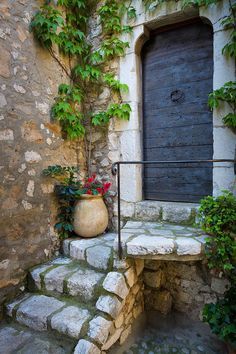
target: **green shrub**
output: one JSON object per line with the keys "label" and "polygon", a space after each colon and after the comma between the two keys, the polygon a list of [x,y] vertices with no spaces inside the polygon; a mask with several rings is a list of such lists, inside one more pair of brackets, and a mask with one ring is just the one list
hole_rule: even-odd
{"label": "green shrub", "polygon": [[209,196],[202,200],[199,212],[201,225],[204,230],[211,235],[206,241],[206,254],[208,261],[208,265],[211,270],[213,268],[217,271],[224,274],[230,281],[230,287],[225,293],[223,299],[218,299],[215,304],[211,303],[204,306],[203,313],[203,320],[209,324],[213,333],[214,333],[222,340],[236,347],[236,197],[228,191],[224,191],[222,195],[217,197]]}
{"label": "green shrub", "polygon": [[218,300],[216,304],[205,304],[203,311],[203,320],[209,324],[213,333],[217,335],[220,339],[230,344],[236,349],[236,287],[234,284],[225,294],[223,299]]}
{"label": "green shrub", "polygon": [[205,231],[211,235],[206,241],[206,254],[208,261],[209,268],[213,268],[230,274],[235,270],[236,248],[236,244],[235,240],[236,234],[236,197],[231,193],[227,191],[224,191],[223,195],[216,197],[209,196],[202,200],[199,211],[199,215],[201,226]]}

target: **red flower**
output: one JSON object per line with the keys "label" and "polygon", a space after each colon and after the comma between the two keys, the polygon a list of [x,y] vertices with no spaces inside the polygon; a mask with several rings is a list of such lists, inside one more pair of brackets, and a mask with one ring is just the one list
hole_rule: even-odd
{"label": "red flower", "polygon": [[92,183],[94,181],[93,177],[91,177],[87,179],[87,181],[88,183]]}
{"label": "red flower", "polygon": [[86,193],[87,194],[92,195],[92,192],[89,188]]}
{"label": "red flower", "polygon": [[109,182],[107,182],[103,184],[104,193],[106,193],[109,189],[111,185],[111,183]]}
{"label": "red flower", "polygon": [[103,195],[104,191],[102,190],[104,189],[99,187],[97,188],[96,189],[98,193]]}

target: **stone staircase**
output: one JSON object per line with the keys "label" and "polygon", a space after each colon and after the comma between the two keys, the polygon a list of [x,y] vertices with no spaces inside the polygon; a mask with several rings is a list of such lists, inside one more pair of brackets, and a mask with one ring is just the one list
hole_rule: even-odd
{"label": "stone staircase", "polygon": [[[37,333],[47,333],[53,338],[60,338],[71,343],[67,350],[57,353],[91,354],[108,353],[115,343],[123,344],[131,332],[133,323],[144,310],[144,297],[143,269],[145,260],[156,260],[193,261],[203,259],[205,236],[202,231],[189,226],[146,221],[128,221],[122,230],[122,239],[123,259],[119,260],[117,256],[118,242],[116,233],[108,233],[93,239],[68,239],[63,241],[63,254],[55,259],[34,268],[29,272],[27,293],[6,306],[7,315],[13,325],[17,323],[25,328],[33,330]],[[28,352],[18,350],[14,352],[24,354]],[[1,346],[1,328],[0,330],[0,348]],[[32,347],[29,353],[35,352]]]}
{"label": "stone staircase", "polygon": [[133,322],[143,310],[143,302],[141,274],[143,267],[143,260],[127,260],[119,261],[113,247],[115,234],[109,233],[94,239],[81,239],[65,240],[63,246],[63,255],[45,264],[36,267],[30,271],[28,278],[28,293],[7,305],[6,310],[8,316],[17,323],[39,332],[46,332],[73,340],[73,353],[81,354],[92,353],[105,353],[118,339],[121,345],[131,332],[131,326]]}

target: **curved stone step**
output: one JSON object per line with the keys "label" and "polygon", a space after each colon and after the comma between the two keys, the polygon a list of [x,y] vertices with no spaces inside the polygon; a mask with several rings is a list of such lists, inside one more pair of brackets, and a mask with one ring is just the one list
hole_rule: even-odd
{"label": "curved stone step", "polygon": [[71,257],[71,258],[76,260],[83,261],[90,266],[94,268],[99,270],[106,271],[112,270],[113,264],[113,243],[116,235],[113,233],[109,233],[92,239],[68,239],[63,242],[63,246],[64,254]]}
{"label": "curved stone step", "polygon": [[91,311],[81,306],[74,304],[72,304],[66,300],[61,300],[51,297],[43,295],[27,294],[28,296],[24,298],[7,305],[7,314],[21,324],[38,331],[51,331],[53,330],[61,334],[71,338],[78,339],[85,333],[85,329],[92,317]]}
{"label": "curved stone step", "polygon": [[78,297],[82,301],[91,301],[96,299],[96,294],[105,276],[105,274],[83,266],[77,262],[74,262],[68,258],[60,258],[53,261],[35,268],[30,273],[30,290],[44,290],[48,292],[56,292],[60,294],[64,294]]}

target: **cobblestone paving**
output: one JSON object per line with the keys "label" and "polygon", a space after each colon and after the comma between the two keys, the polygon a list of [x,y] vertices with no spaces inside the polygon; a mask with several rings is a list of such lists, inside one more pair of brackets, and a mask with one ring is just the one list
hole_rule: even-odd
{"label": "cobblestone paving", "polygon": [[149,328],[145,331],[143,336],[138,338],[134,344],[130,348],[123,353],[126,354],[193,354],[227,354],[227,352],[221,343],[212,339],[212,337],[195,332],[191,329],[187,330],[178,330],[167,332],[169,331],[161,331],[154,329]]}

